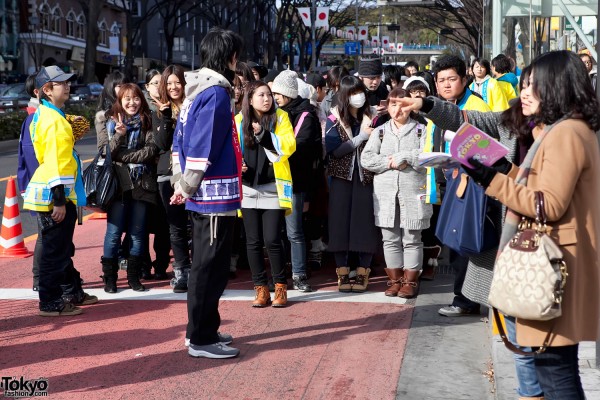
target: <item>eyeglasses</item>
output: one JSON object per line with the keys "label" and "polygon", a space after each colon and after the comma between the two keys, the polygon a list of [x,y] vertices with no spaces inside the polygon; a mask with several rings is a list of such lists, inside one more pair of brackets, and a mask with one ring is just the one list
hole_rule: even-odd
{"label": "eyeglasses", "polygon": [[150,82],[146,85],[156,86],[159,86],[159,82]]}
{"label": "eyeglasses", "polygon": [[245,84],[239,85],[234,86],[234,89],[241,90],[239,91],[243,90],[247,87],[247,83],[243,83]]}
{"label": "eyeglasses", "polygon": [[412,90],[408,93],[411,95],[417,95],[425,97],[427,94],[425,90]]}
{"label": "eyeglasses", "polygon": [[60,86],[70,87],[71,85],[71,81],[65,81],[63,82],[53,82],[53,87]]}
{"label": "eyeglasses", "polygon": [[437,83],[442,84],[443,84],[447,81],[451,83],[455,83],[460,80],[460,77],[458,76],[452,76],[452,77],[437,79]]}

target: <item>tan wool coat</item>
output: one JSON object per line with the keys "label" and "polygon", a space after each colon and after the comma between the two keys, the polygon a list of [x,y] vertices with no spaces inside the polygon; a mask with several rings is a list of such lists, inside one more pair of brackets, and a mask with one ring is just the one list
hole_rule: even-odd
{"label": "tan wool coat", "polygon": [[582,120],[568,119],[557,124],[550,130],[541,144],[534,158],[526,186],[515,184],[512,171],[510,175],[496,174],[485,194],[497,198],[511,210],[528,217],[535,217],[535,191],[544,192],[545,205],[550,235],[561,246],[568,271],[568,276],[562,304],[562,316],[550,321],[517,320],[517,343],[524,346],[541,346],[549,329],[553,332],[550,341],[550,346],[572,345],[584,341],[595,341],[599,338],[600,312],[600,151],[595,133]]}

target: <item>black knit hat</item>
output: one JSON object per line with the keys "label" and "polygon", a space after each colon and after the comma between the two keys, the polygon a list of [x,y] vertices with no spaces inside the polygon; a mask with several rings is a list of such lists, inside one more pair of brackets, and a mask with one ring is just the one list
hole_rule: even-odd
{"label": "black knit hat", "polygon": [[382,64],[381,59],[377,58],[370,59],[362,59],[359,64],[358,73],[359,77],[368,77],[381,76],[383,73],[383,68]]}

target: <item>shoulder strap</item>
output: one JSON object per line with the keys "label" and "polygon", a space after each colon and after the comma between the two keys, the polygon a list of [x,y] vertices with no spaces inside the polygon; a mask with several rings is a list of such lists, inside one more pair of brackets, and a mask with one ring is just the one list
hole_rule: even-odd
{"label": "shoulder strap", "polygon": [[309,113],[308,111],[304,111],[301,115],[299,120],[295,127],[294,132],[295,137],[297,137],[297,136],[304,121],[304,120]]}
{"label": "shoulder strap", "polygon": [[497,309],[492,307],[494,319],[496,323],[498,330],[499,334],[507,349],[511,351],[516,354],[527,356],[532,356],[536,354],[540,354],[544,352],[548,346],[550,337],[551,337],[554,326],[554,322],[551,328],[545,337],[543,345],[534,351],[528,352],[522,350],[510,342],[504,330],[500,317],[499,313]]}

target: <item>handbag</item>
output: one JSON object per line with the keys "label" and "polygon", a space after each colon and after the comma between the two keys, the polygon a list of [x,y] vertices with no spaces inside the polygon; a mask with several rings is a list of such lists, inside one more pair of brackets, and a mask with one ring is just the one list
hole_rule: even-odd
{"label": "handbag", "polygon": [[118,190],[118,180],[111,156],[109,145],[107,143],[106,148],[106,155],[104,160],[100,160],[102,153],[100,150],[92,162],[83,172],[83,180],[87,203],[86,208],[98,212],[106,212],[117,194]]}
{"label": "handbag", "polygon": [[561,305],[567,274],[567,267],[564,261],[562,252],[558,246],[547,233],[546,217],[542,192],[536,192],[536,217],[535,221],[525,217],[521,219],[517,232],[501,252],[495,265],[488,301],[491,306],[510,316],[530,320],[547,321],[561,316]]}
{"label": "handbag", "polygon": [[477,254],[497,247],[499,243],[498,233],[495,224],[487,214],[488,209],[492,200],[485,194],[485,189],[476,183],[461,169],[447,170],[445,174],[447,179],[446,190],[440,210],[435,232],[436,237],[446,246],[464,256]]}

